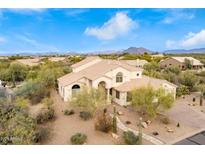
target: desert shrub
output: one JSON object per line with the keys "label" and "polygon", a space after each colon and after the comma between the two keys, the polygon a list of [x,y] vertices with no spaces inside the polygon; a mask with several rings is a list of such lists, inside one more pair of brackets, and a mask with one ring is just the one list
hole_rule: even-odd
{"label": "desert shrub", "polygon": [[136,145],[138,142],[138,136],[137,136],[131,131],[126,131],[128,132],[124,132],[123,135],[124,142],[129,145]]}
{"label": "desert shrub", "polygon": [[42,99],[44,100],[41,101],[42,105],[43,103],[45,107],[48,108],[52,108],[53,102],[54,101],[50,98],[46,97]]}
{"label": "desert shrub", "polygon": [[30,100],[31,103],[34,104],[41,102],[42,99],[46,97],[49,97],[50,96],[50,92],[49,89],[47,89],[44,85],[44,84],[39,81],[35,80],[36,81],[32,80],[29,80],[29,81],[23,84],[17,91],[17,96],[21,96]]}
{"label": "desert shrub", "polygon": [[103,113],[99,114],[97,117],[97,119],[95,125],[95,129],[103,132],[108,133],[112,128],[112,119],[108,114],[106,110],[104,110]]}
{"label": "desert shrub", "polygon": [[72,136],[70,140],[72,144],[77,145],[81,145],[85,143],[87,139],[87,136],[84,134],[80,133],[76,133],[76,134]]}
{"label": "desert shrub", "polygon": [[36,116],[36,120],[38,124],[41,124],[50,120],[54,118],[54,109],[52,108],[48,108],[46,109],[42,109],[42,111]]}
{"label": "desert shrub", "polygon": [[65,109],[67,110],[64,110],[64,115],[73,115],[75,113],[73,109],[69,110]]}
{"label": "desert shrub", "polygon": [[50,129],[49,128],[45,128],[41,127],[37,129],[35,133],[34,139],[33,139],[35,143],[40,143],[47,139],[49,137],[50,133]]}
{"label": "desert shrub", "polygon": [[92,114],[89,112],[85,111],[81,111],[79,116],[80,116],[81,119],[86,120],[90,120],[88,119],[92,118]]}
{"label": "desert shrub", "polygon": [[179,97],[183,95],[191,94],[190,93],[190,92],[187,86],[181,85],[177,88],[176,92],[176,96]]}
{"label": "desert shrub", "polygon": [[105,90],[104,92],[103,88],[98,88],[98,89],[86,87],[87,86],[83,86],[81,90],[75,95],[70,102],[73,105],[81,109],[81,110],[90,112],[93,116],[96,112],[96,111],[106,105],[107,105]]}
{"label": "desert shrub", "polygon": [[162,123],[166,125],[170,124],[170,119],[167,117],[163,117],[161,120]]}

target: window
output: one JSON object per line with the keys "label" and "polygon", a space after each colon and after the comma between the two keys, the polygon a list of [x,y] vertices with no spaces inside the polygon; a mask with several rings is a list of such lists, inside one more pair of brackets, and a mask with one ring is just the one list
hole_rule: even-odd
{"label": "window", "polygon": [[117,83],[122,82],[123,82],[123,75],[120,71],[119,73],[117,73],[116,77],[116,81]]}
{"label": "window", "polygon": [[120,99],[120,92],[118,91],[116,91],[116,98],[119,99]]}
{"label": "window", "polygon": [[112,87],[109,91],[109,94],[112,95]]}
{"label": "window", "polygon": [[130,102],[132,100],[132,96],[130,92],[127,92],[127,99],[126,97],[127,102]]}
{"label": "window", "polygon": [[76,95],[79,91],[80,90],[80,86],[76,84],[72,86],[72,96],[76,96]]}

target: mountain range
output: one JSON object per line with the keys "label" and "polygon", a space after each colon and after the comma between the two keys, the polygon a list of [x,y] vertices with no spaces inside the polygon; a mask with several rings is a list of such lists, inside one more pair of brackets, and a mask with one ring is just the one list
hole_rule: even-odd
{"label": "mountain range", "polygon": [[[87,54],[91,55],[98,54],[120,54],[124,53],[137,54],[142,54],[147,53],[151,54],[152,53],[156,53],[156,51],[153,51],[143,47],[128,47],[130,48],[119,50],[114,50],[100,51],[88,52]],[[59,52],[38,52],[34,53],[24,52],[19,52],[18,55],[29,56],[34,56],[51,55],[60,55],[58,54],[73,55],[82,54],[82,52],[73,52],[69,51],[65,52],[61,51]],[[171,53],[175,54],[179,53],[205,53],[205,48],[196,48],[194,49],[188,49],[190,50],[182,49],[177,49],[161,51],[158,51],[158,53]],[[6,53],[0,53],[0,56],[9,56],[16,55],[18,54]]]}

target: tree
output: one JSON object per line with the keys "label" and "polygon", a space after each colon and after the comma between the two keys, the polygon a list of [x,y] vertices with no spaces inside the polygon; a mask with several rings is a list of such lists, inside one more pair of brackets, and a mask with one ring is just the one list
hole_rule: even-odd
{"label": "tree", "polygon": [[104,89],[98,88],[99,89],[91,88],[85,86],[75,95],[76,96],[72,98],[71,103],[72,104],[75,106],[80,107],[80,108],[93,114],[95,113],[97,109],[103,108],[107,103],[106,99],[106,95],[104,91]]}
{"label": "tree", "polygon": [[149,72],[152,71],[159,71],[160,69],[160,67],[158,63],[154,62],[150,62],[150,63],[145,64],[143,68],[145,68],[143,69]]}
{"label": "tree", "polygon": [[170,93],[165,92],[165,90],[161,88],[157,89],[159,90],[155,90],[150,86],[146,86],[148,87],[142,87],[138,89],[134,89],[132,92],[132,106],[137,109],[142,113],[145,113],[151,117],[155,117],[157,113],[158,112],[163,111],[167,109],[171,108],[174,102],[174,98],[172,94]]}
{"label": "tree", "polygon": [[0,144],[33,144],[36,136],[36,125],[35,121],[28,113],[27,109],[20,107],[22,106],[18,106],[14,103],[6,102],[7,101],[1,102],[1,99],[0,102]]}
{"label": "tree", "polygon": [[192,63],[189,59],[185,58],[184,63],[187,69],[192,69]]}
{"label": "tree", "polygon": [[193,91],[195,85],[197,84],[198,80],[197,76],[191,71],[184,71],[186,72],[182,72],[179,77],[179,82],[183,85],[187,86],[190,92]]}
{"label": "tree", "polygon": [[190,92],[187,86],[183,85],[181,85],[177,88],[176,93],[177,97],[181,97],[179,96],[190,94]]}
{"label": "tree", "polygon": [[28,72],[28,68],[24,65],[19,63],[11,63],[11,66],[10,64],[8,71],[8,75],[11,82],[12,80],[13,86],[14,88],[16,85],[16,81],[23,81],[25,79]]}
{"label": "tree", "polygon": [[205,96],[205,84],[201,84],[197,86],[197,88],[200,92],[200,106],[203,106],[203,99]]}

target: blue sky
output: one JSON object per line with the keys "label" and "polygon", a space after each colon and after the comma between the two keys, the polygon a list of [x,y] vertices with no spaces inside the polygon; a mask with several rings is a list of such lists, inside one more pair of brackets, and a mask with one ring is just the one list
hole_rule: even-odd
{"label": "blue sky", "polygon": [[0,54],[5,53],[14,53],[25,52],[29,53],[44,52],[65,52],[69,51],[82,52],[117,50],[125,49],[131,46],[144,47],[156,51],[160,51],[172,49],[177,49],[181,48],[188,49],[205,47],[205,9],[0,9]]}

